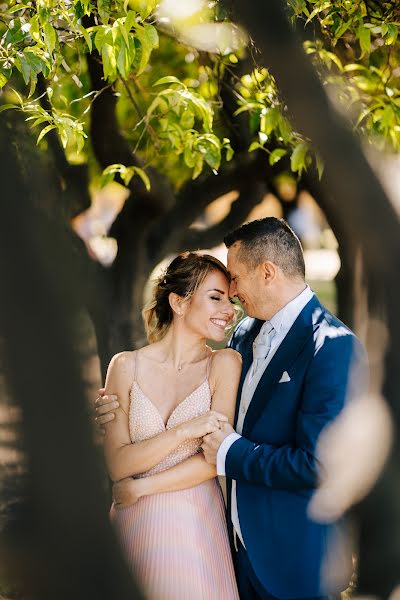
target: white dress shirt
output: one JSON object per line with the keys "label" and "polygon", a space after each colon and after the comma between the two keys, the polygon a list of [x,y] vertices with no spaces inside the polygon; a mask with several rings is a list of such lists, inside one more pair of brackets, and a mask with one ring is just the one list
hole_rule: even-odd
{"label": "white dress shirt", "polygon": [[[240,438],[243,430],[243,426],[247,411],[256,388],[265,370],[300,313],[306,305],[310,301],[314,294],[308,286],[302,292],[287,304],[277,313],[266,324],[270,323],[274,329],[274,335],[272,336],[270,349],[262,365],[260,366],[254,374],[253,363],[249,368],[243,385],[239,407],[238,417],[236,427],[236,432],[232,433],[224,439],[217,453],[217,474],[225,477],[225,464],[226,456],[232,444]],[[232,479],[231,510],[231,516],[234,528],[241,542],[245,546],[240,528],[239,516],[238,516],[236,492],[236,481]]]}

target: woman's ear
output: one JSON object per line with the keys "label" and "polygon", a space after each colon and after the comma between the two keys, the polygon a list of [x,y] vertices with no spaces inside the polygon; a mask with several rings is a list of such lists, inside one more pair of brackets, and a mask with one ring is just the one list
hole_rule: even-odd
{"label": "woman's ear", "polygon": [[173,313],[177,316],[182,316],[184,311],[184,298],[173,292],[172,291],[169,295],[169,303],[173,311]]}

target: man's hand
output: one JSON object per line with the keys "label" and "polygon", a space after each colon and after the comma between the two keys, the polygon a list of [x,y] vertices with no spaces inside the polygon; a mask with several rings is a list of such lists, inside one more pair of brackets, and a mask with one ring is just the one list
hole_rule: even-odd
{"label": "man's hand", "polygon": [[203,451],[206,462],[210,464],[216,464],[217,453],[220,446],[224,439],[235,431],[229,423],[221,423],[221,429],[205,436],[204,436],[202,445],[201,447]]}
{"label": "man's hand", "polygon": [[119,407],[119,403],[116,395],[105,395],[105,390],[106,389],[102,388],[98,390],[99,395],[95,402],[95,408],[96,414],[95,421],[101,433],[106,433],[102,426],[115,418],[115,413],[111,412]]}
{"label": "man's hand", "polygon": [[128,477],[117,482],[113,484],[112,492],[114,503],[115,509],[124,508],[133,505],[143,494],[141,491],[141,480]]}

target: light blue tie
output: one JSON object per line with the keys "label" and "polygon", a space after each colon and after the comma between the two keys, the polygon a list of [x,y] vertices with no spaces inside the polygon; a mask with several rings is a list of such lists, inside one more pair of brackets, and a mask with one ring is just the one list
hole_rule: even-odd
{"label": "light blue tie", "polygon": [[266,321],[262,327],[258,335],[254,341],[253,346],[253,355],[252,376],[254,376],[263,363],[269,352],[271,347],[271,343],[274,336],[275,332],[274,328],[270,322]]}

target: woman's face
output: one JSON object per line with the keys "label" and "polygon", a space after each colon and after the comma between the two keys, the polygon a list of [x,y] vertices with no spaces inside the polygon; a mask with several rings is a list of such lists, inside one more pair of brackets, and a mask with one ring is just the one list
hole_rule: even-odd
{"label": "woman's face", "polygon": [[207,276],[185,307],[184,316],[185,325],[194,331],[207,339],[220,342],[224,340],[226,328],[231,324],[234,316],[234,310],[229,298],[229,283],[225,275],[220,270],[212,270]]}

